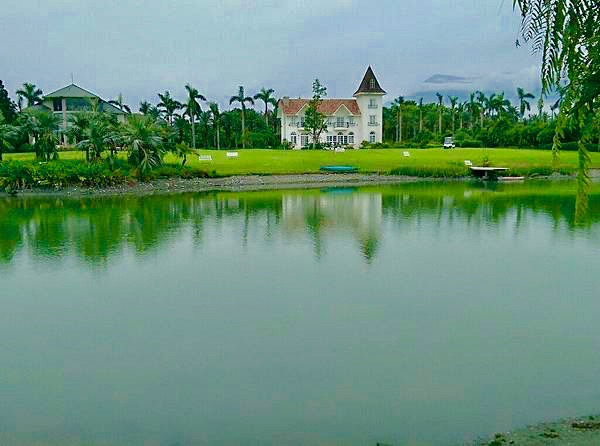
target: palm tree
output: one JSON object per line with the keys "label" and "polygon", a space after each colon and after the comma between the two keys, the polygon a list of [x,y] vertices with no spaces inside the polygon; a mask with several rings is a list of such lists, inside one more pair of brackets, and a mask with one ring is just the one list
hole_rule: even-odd
{"label": "palm tree", "polygon": [[198,90],[189,84],[185,84],[185,88],[188,94],[188,98],[185,107],[185,113],[189,116],[190,120],[191,127],[192,133],[192,147],[196,149],[195,119],[201,110],[199,100],[206,101],[206,98],[200,94]]}
{"label": "palm tree", "polygon": [[137,167],[142,175],[144,175],[153,168],[159,166],[162,162],[163,146],[159,128],[155,120],[148,116],[131,115],[123,127],[122,132],[123,144],[129,151],[129,161]]}
{"label": "palm tree", "polygon": [[178,101],[171,97],[170,93],[167,89],[163,94],[158,94],[160,101],[157,106],[164,114],[166,118],[169,125],[173,125],[173,118],[176,111],[182,108],[182,104]]}
{"label": "palm tree", "polygon": [[438,99],[438,107],[439,133],[441,136],[442,132],[442,119],[443,99],[443,95],[439,93],[435,93]]}
{"label": "palm tree", "polygon": [[229,103],[232,104],[235,102],[239,102],[241,106],[241,113],[242,135],[242,148],[245,148],[246,139],[245,128],[245,117],[246,103],[254,105],[254,101],[252,97],[246,96],[245,95],[243,86],[239,86],[238,94],[231,97]]}
{"label": "palm tree", "polygon": [[452,122],[452,131],[454,135],[455,129],[455,111],[458,101],[458,97],[454,96],[450,96],[449,99],[451,104]]}
{"label": "palm tree", "polygon": [[398,96],[392,103],[392,109],[396,109],[396,142],[402,142],[402,111],[403,105],[405,101],[403,96]]}
{"label": "palm tree", "polygon": [[48,161],[58,159],[58,155],[57,146],[59,142],[58,131],[60,121],[60,117],[53,113],[38,111],[22,114],[22,124],[21,128],[29,133],[35,141],[34,146],[37,158],[44,161]]}
{"label": "palm tree", "polygon": [[520,118],[523,119],[526,110],[529,111],[531,110],[531,106],[527,99],[533,99],[536,97],[531,93],[526,93],[523,88],[519,87],[517,89],[517,94],[519,101],[520,106],[519,107]]}
{"label": "palm tree", "polygon": [[477,102],[479,107],[480,121],[480,127],[483,127],[484,117],[485,111],[487,108],[489,103],[488,99],[483,92],[479,91],[476,92],[477,98]]}
{"label": "palm tree", "polygon": [[119,94],[115,100],[113,100],[107,101],[111,104],[115,106],[121,110],[127,113],[131,113],[131,110],[129,106],[124,103],[123,95],[120,92]]}
{"label": "palm tree", "polygon": [[470,93],[469,99],[465,104],[465,109],[469,112],[471,116],[470,125],[471,129],[473,128],[476,120],[479,113],[479,105],[475,98],[476,92],[471,92],[473,93]]}
{"label": "palm tree", "polygon": [[423,130],[423,98],[421,97],[419,101],[419,132],[422,132]]}
{"label": "palm tree", "polygon": [[276,99],[272,96],[274,92],[274,90],[270,88],[269,89],[261,88],[260,92],[254,95],[253,99],[263,101],[265,105],[265,110],[264,114],[265,120],[268,126],[268,105],[270,104],[276,107],[277,103]]}
{"label": "palm tree", "polygon": [[30,107],[42,101],[42,94],[43,94],[42,90],[38,88],[35,84],[25,82],[22,87],[16,91],[17,96],[24,99],[27,103],[27,106]]}
{"label": "palm tree", "polygon": [[150,111],[152,107],[152,105],[148,102],[144,100],[145,101],[141,101],[139,106],[139,110],[141,114],[145,115],[149,114]]}
{"label": "palm tree", "polygon": [[504,92],[498,94],[493,94],[489,97],[488,102],[488,107],[491,115],[499,116],[504,113],[508,112],[510,110],[511,104],[509,100],[505,98]]}
{"label": "palm tree", "polygon": [[111,125],[107,119],[103,119],[103,115],[97,114],[91,116],[86,125],[82,130],[81,139],[76,145],[77,148],[85,150],[86,154],[86,158],[88,161],[100,159],[103,151],[107,149],[113,137]]}
{"label": "palm tree", "polygon": [[215,102],[210,102],[209,104],[210,118],[213,128],[215,134],[217,150],[220,150],[220,130],[221,114],[219,110],[218,104]]}

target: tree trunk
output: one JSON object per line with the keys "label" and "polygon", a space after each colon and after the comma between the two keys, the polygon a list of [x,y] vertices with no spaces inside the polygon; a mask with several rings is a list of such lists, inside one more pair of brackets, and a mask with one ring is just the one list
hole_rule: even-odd
{"label": "tree trunk", "polygon": [[220,150],[220,134],[219,127],[217,124],[216,129],[217,146],[217,150]]}
{"label": "tree trunk", "polygon": [[442,113],[440,108],[439,117],[439,133],[441,136],[442,132]]}
{"label": "tree trunk", "polygon": [[420,110],[420,117],[419,128],[419,132],[422,132],[423,130],[423,117],[422,110]]}
{"label": "tree trunk", "polygon": [[244,112],[244,108],[242,105],[241,115],[242,133],[241,138],[242,136],[242,148],[245,149],[245,121]]}
{"label": "tree trunk", "polygon": [[454,135],[455,131],[455,114],[453,110],[452,117],[452,132]]}
{"label": "tree trunk", "polygon": [[196,141],[195,126],[195,122],[194,115],[195,114],[191,113],[191,123],[192,137],[192,141],[193,149],[196,149]]}
{"label": "tree trunk", "polygon": [[399,140],[398,142],[402,143],[402,126],[403,122],[402,112],[400,108],[399,115]]}

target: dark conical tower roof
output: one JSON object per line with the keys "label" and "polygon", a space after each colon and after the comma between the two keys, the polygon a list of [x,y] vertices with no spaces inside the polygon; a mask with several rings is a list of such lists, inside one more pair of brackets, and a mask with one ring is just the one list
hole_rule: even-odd
{"label": "dark conical tower roof", "polygon": [[386,92],[382,89],[377,80],[371,67],[369,66],[364,76],[358,89],[354,94],[355,96],[358,94],[363,93],[367,94],[371,93],[380,94],[386,94]]}

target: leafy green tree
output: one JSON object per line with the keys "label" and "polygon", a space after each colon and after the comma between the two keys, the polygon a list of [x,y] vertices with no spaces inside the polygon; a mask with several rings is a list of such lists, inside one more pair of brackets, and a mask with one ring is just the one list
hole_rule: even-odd
{"label": "leafy green tree", "polygon": [[245,127],[245,119],[246,103],[254,105],[254,101],[252,97],[245,96],[244,87],[239,85],[238,94],[231,97],[229,101],[230,105],[236,102],[240,103],[241,107],[241,130],[242,134],[241,138],[242,142],[242,147],[245,148],[246,142],[247,137]]}
{"label": "leafy green tree", "polygon": [[185,88],[188,95],[187,101],[184,107],[185,113],[189,116],[190,120],[192,137],[192,147],[196,150],[196,137],[195,128],[196,118],[201,111],[201,106],[199,101],[206,101],[206,99],[197,89],[193,87],[189,84],[185,84]]}
{"label": "leafy green tree", "polygon": [[268,126],[268,115],[269,111],[268,107],[270,103],[275,108],[277,104],[276,98],[272,95],[274,94],[274,90],[270,88],[269,89],[261,88],[260,92],[254,95],[254,100],[262,100],[265,106],[264,118]]}
{"label": "leafy green tree", "polygon": [[28,108],[42,101],[42,97],[43,91],[34,84],[25,82],[21,88],[16,91],[17,96],[22,98],[26,101]]}
{"label": "leafy green tree", "polygon": [[518,86],[517,90],[517,94],[519,102],[519,110],[520,118],[523,119],[526,111],[531,111],[531,106],[527,99],[533,99],[536,97],[531,93],[526,93],[524,89]]}
{"label": "leafy green tree", "polygon": [[3,153],[13,148],[14,141],[18,138],[18,129],[14,126],[10,124],[6,123],[4,116],[2,112],[0,112],[0,162],[4,161],[3,160]]}
{"label": "leafy green tree", "polygon": [[210,102],[209,105],[210,119],[213,129],[215,135],[215,139],[217,150],[220,150],[220,135],[221,115],[218,104],[215,102]]}
{"label": "leafy green tree", "polygon": [[107,101],[111,104],[115,106],[120,110],[127,113],[131,113],[131,109],[129,105],[125,104],[124,101],[123,97],[121,93],[119,93],[119,94],[115,100],[113,100]]}
{"label": "leafy green tree", "polygon": [[313,94],[305,114],[304,128],[312,135],[312,143],[313,149],[316,148],[319,143],[320,136],[323,130],[326,130],[327,126],[325,119],[325,115],[319,111],[319,107],[322,102],[323,97],[327,95],[326,87],[320,83],[319,79],[315,79],[312,86]]}
{"label": "leafy green tree", "polygon": [[1,79],[0,81],[0,112],[3,116],[4,119],[7,124],[11,124],[16,118],[16,105],[10,98],[8,92],[5,87]]}
{"label": "leafy green tree", "polygon": [[182,104],[178,101],[173,98],[167,89],[163,94],[158,94],[160,101],[157,105],[158,109],[163,113],[169,125],[173,125],[173,119],[176,111],[182,109]]}
{"label": "leafy green tree", "polygon": [[122,138],[124,146],[129,150],[129,161],[138,168],[141,175],[145,175],[152,169],[162,164],[162,157],[164,150],[163,142],[160,133],[160,129],[153,117],[147,116],[131,115],[122,129]]}

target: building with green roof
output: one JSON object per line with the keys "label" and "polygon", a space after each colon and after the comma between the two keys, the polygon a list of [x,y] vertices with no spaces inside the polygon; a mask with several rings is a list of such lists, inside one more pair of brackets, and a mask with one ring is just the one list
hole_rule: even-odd
{"label": "building with green roof", "polygon": [[[64,131],[68,128],[69,122],[69,117],[77,113],[91,111],[96,102],[98,111],[115,114],[120,122],[124,122],[126,117],[126,112],[104,100],[97,95],[77,85],[71,84],[55,91],[44,96],[42,102],[29,108],[47,111],[60,115],[62,119],[61,130]],[[66,136],[62,138],[66,145]]]}

